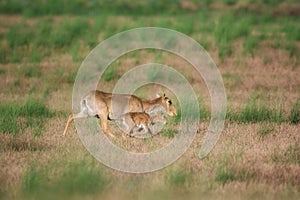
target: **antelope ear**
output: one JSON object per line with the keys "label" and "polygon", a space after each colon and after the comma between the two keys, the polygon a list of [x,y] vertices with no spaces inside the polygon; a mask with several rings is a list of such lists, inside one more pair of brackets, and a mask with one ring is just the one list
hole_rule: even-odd
{"label": "antelope ear", "polygon": [[157,98],[161,97],[157,92],[156,96]]}
{"label": "antelope ear", "polygon": [[166,94],[164,92],[163,97],[166,97]]}

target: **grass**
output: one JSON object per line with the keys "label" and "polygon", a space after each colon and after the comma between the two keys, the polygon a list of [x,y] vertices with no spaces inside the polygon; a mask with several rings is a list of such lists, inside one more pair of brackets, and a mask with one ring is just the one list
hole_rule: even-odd
{"label": "grass", "polygon": [[[159,67],[153,67],[149,68],[146,72],[147,80],[151,82],[155,82],[156,81],[161,80],[162,77],[161,76],[159,73],[160,71]],[[162,76],[164,76],[163,74]]]}
{"label": "grass", "polygon": [[274,151],[272,155],[272,160],[278,163],[289,163],[296,164],[300,166],[300,148],[299,144],[291,144],[283,151],[278,151],[278,149],[274,149]]}
{"label": "grass", "polygon": [[17,135],[19,132],[21,128],[21,126],[19,122],[17,120],[20,109],[21,108],[16,105],[12,104],[0,104],[0,114],[1,112],[0,121],[0,132],[5,133],[10,133],[14,135]]}
{"label": "grass", "polygon": [[116,61],[107,68],[106,69],[102,75],[103,80],[106,82],[107,82],[118,79],[120,77],[117,73],[117,67],[118,63],[117,65],[118,62]]}
{"label": "grass", "polygon": [[245,40],[243,44],[244,50],[245,48],[246,53],[248,53],[253,56],[255,52],[255,51],[258,47],[259,43],[259,39],[258,38],[254,36],[250,36],[250,37],[245,38]]}
{"label": "grass", "polygon": [[39,100],[34,99],[30,98],[29,99],[25,101],[23,105],[20,109],[19,115],[26,117],[46,118],[53,117],[54,115],[54,113],[47,108],[47,107],[44,103]]}
{"label": "grass", "polygon": [[174,127],[175,123],[173,118],[170,119],[169,118],[167,123],[168,124],[166,124],[161,132],[163,133],[161,135],[170,139],[171,138],[173,138],[175,136],[176,130]]}
{"label": "grass", "polygon": [[237,111],[235,112],[231,110],[229,110],[227,115],[230,121],[236,121],[240,123],[252,123],[268,121],[270,122],[281,123],[285,121],[284,114],[281,106],[273,106],[275,107],[268,106],[257,99],[249,99],[251,100],[247,103]]}
{"label": "grass", "polygon": [[224,0],[224,3],[227,5],[235,5],[237,2],[237,0]]}
{"label": "grass", "polygon": [[209,108],[208,110],[204,104],[204,100],[202,99],[197,100],[199,101],[199,116],[200,120],[206,120],[210,118],[210,113]]}
{"label": "grass", "polygon": [[291,109],[290,114],[288,118],[289,118],[289,122],[292,124],[298,124],[300,121],[300,102],[298,99],[293,105]]}
{"label": "grass", "polygon": [[192,175],[185,171],[177,170],[178,171],[170,170],[167,174],[165,178],[165,181],[168,186],[169,184],[169,187],[180,187],[180,188],[184,187],[188,187],[190,182],[191,182]]}
{"label": "grass", "polygon": [[216,179],[215,180],[222,183],[222,185],[224,185],[229,182],[233,181],[244,182],[248,182],[254,179],[255,179],[256,174],[254,172],[250,172],[242,168],[234,169],[234,168],[232,169],[220,168],[216,175]]}
{"label": "grass", "polygon": [[[58,51],[63,50],[67,48],[71,48],[74,43],[79,42],[79,40],[89,32],[85,31],[90,27],[90,25],[87,18],[82,18],[78,17],[73,19],[65,19],[57,23],[50,18],[42,18],[32,25],[29,25],[28,20],[16,23],[12,26],[8,27],[8,31],[5,33],[5,37],[2,39],[5,39],[8,45],[7,47],[3,47],[1,56],[0,61],[3,63],[12,61],[16,63],[21,62],[25,58],[29,58],[33,62],[39,62],[45,57],[49,56],[50,53],[49,48],[55,49]],[[92,41],[89,41],[94,37],[86,37],[87,42],[90,46]],[[95,39],[93,44],[96,44],[97,40],[98,39],[94,38]],[[96,29],[91,33],[95,33]],[[77,56],[75,51],[75,56]]]}
{"label": "grass", "polygon": [[247,17],[242,17],[240,18],[231,13],[224,16],[220,17],[218,21],[216,22],[214,30],[214,35],[215,41],[218,47],[218,54],[221,60],[224,60],[228,55],[229,57],[232,53],[232,45],[233,41],[238,39],[242,37],[246,37],[249,35],[250,31],[250,27],[252,26],[253,20],[253,16]]}
{"label": "grass", "polygon": [[243,83],[242,82],[242,81],[240,76],[232,73],[224,73],[223,75],[222,73],[223,80],[224,78],[224,83],[226,87],[231,87],[229,88],[235,87]]}
{"label": "grass", "polygon": [[[177,111],[177,116],[175,117],[175,121],[179,123],[182,117],[182,120],[190,121],[201,119],[207,119],[209,115],[209,113],[205,106],[202,103],[202,99],[198,99],[198,104],[199,105],[193,103],[192,105],[189,95],[190,94],[185,94],[188,95],[184,97],[181,102],[181,106],[180,110]],[[197,101],[196,99],[195,101]],[[198,109],[197,107],[198,106]]]}
{"label": "grass", "polygon": [[79,55],[80,51],[80,45],[81,44],[77,43],[72,46],[72,51],[71,49],[72,53],[72,59],[74,62],[78,62],[83,60],[83,58]]}
{"label": "grass", "polygon": [[[259,136],[263,136],[273,131],[273,126],[269,122],[280,124],[285,122],[289,122],[292,124],[298,124],[300,117],[300,112],[299,108],[300,108],[298,101],[294,104],[291,110],[289,115],[283,111],[282,105],[269,105],[258,99],[252,98],[247,101],[244,105],[239,108],[235,110],[231,109],[228,109],[226,116],[228,120],[232,122],[245,123],[260,123],[260,128],[258,132]],[[204,104],[200,98],[199,103],[199,120],[206,120],[210,118],[210,112],[208,108]],[[181,118],[181,113],[179,109],[178,114],[175,119],[176,122],[179,122]],[[186,106],[188,110],[187,112],[189,113],[191,107],[188,103]],[[191,115],[193,116],[193,112],[191,111]]]}
{"label": "grass", "polygon": [[71,165],[66,172],[64,172],[60,178],[56,181],[55,188],[56,186],[55,191],[59,190],[59,189],[63,192],[69,194],[86,194],[101,193],[104,189],[108,182],[108,180],[104,177],[99,169],[93,169],[93,168],[90,164],[81,162],[80,163],[76,163]]}
{"label": "grass", "polygon": [[7,63],[8,62],[8,58],[9,52],[7,49],[8,48],[0,48],[0,63]]}
{"label": "grass", "polygon": [[222,183],[222,185],[225,185],[227,183],[235,180],[235,174],[224,166],[221,166],[218,170],[215,177],[215,181]]}
{"label": "grass", "polygon": [[33,38],[32,36],[33,34],[32,30],[29,25],[25,22],[21,22],[12,26],[6,34],[6,39],[8,43],[9,47],[14,48],[25,45],[27,46],[32,42]]}
{"label": "grass", "polygon": [[[117,13],[125,15],[141,16],[146,15],[169,14],[181,14],[195,12],[198,10],[189,9],[181,5],[179,0],[172,1],[170,0],[166,0],[159,2],[153,2],[149,0],[143,2],[139,2],[133,3],[127,0],[123,1],[117,1],[113,6],[109,1],[93,2],[89,2],[89,3],[78,0],[73,1],[67,0],[63,0],[61,1],[55,1],[51,3],[50,2],[36,1],[37,2],[26,1],[26,7],[25,3],[17,1],[2,1],[1,4],[0,11],[5,14],[22,14],[26,16],[40,16],[68,14],[71,15],[92,15],[98,13],[100,9],[104,12],[110,11],[113,14],[117,14]],[[191,2],[198,8],[207,9],[211,4],[215,3],[227,6],[232,6],[238,3],[238,0],[211,0],[201,1],[201,2],[192,0]],[[247,1],[247,3],[251,2],[255,5],[261,6],[261,5],[273,8],[283,2],[282,0],[262,1],[264,2],[253,0],[255,1]],[[297,2],[297,0],[288,0],[289,3]],[[266,11],[270,12],[272,11],[268,10]]]}
{"label": "grass", "polygon": [[35,66],[28,66],[30,67],[25,67],[24,72],[24,76],[26,77],[30,77],[28,78],[34,77],[38,78],[41,77],[42,74],[40,70]]}
{"label": "grass", "polygon": [[63,21],[55,27],[55,29],[50,35],[50,44],[54,45],[55,48],[61,48],[66,46],[70,46],[74,41],[74,40],[85,32],[89,26],[87,20],[85,19],[77,18],[77,19],[73,21],[71,20],[67,20]]}
{"label": "grass", "polygon": [[6,70],[4,69],[0,69],[0,76],[2,74],[6,74]]}
{"label": "grass", "polygon": [[300,41],[299,30],[300,32],[300,26],[295,26],[293,22],[291,22],[288,20],[283,24],[282,29],[282,30],[285,34],[286,39],[290,41],[297,42],[295,41]]}
{"label": "grass", "polygon": [[76,74],[77,76],[77,71],[73,71],[75,72],[70,72],[67,76],[67,83],[72,84],[75,82]]}
{"label": "grass", "polygon": [[268,135],[274,131],[274,126],[272,124],[266,123],[260,123],[259,130],[258,129],[258,134],[260,137],[264,137]]}
{"label": "grass", "polygon": [[[178,193],[182,193],[184,198],[189,199],[191,193],[197,193],[195,199],[213,194],[215,198],[232,198],[299,199],[299,143],[299,105],[298,100],[290,106],[297,96],[299,79],[294,75],[298,73],[299,39],[299,17],[275,12],[281,5],[293,3],[297,4],[296,0],[284,2],[278,0],[260,2],[256,0],[246,1],[229,0],[199,1],[145,1],[141,2],[117,1],[113,4],[109,1],[98,1],[86,2],[81,0],[43,1],[10,1],[0,0],[0,10],[2,14],[0,22],[0,64],[1,88],[0,117],[1,159],[5,161],[0,170],[0,198],[7,199],[129,199],[167,199],[171,197],[179,199]],[[210,118],[210,110],[200,98],[199,103],[200,120],[199,129],[191,146],[173,165],[154,173],[142,174],[126,174],[104,167],[99,167],[88,159],[93,159],[84,148],[76,134],[70,134],[64,139],[55,134],[61,132],[70,109],[72,85],[75,79],[77,67],[93,47],[111,35],[130,28],[144,26],[159,26],[173,29],[187,34],[205,46],[222,71],[228,96],[232,98],[228,100],[236,109],[229,110],[227,114],[228,120],[219,141],[209,156],[202,160],[198,160],[199,149]],[[115,81],[132,63],[136,65],[146,62],[161,62],[175,68],[189,79],[190,74],[184,64],[151,49],[149,54],[145,51],[137,51],[125,58],[127,62],[113,63],[103,75],[105,91],[112,87]],[[177,117],[170,119],[161,134],[140,142],[132,137],[122,141],[116,133],[116,138],[135,152],[147,149],[155,149],[169,143],[175,135],[181,113]],[[270,99],[251,98],[249,101],[243,102],[245,96],[257,89],[270,95]],[[202,83],[192,77],[191,84],[202,94]],[[283,95],[287,101],[283,103],[272,98],[274,94]],[[171,47],[177,45],[172,38],[167,38],[166,44]],[[153,81],[158,78],[155,72],[147,74]],[[245,152],[238,160],[234,155],[241,150]],[[188,99],[183,106],[192,110],[196,107],[190,106]],[[223,161],[228,151],[232,159]],[[178,84],[172,77],[168,77],[170,82]],[[140,95],[148,98],[148,90]],[[249,81],[258,81],[257,88]],[[27,135],[40,136],[31,139]],[[204,99],[210,95],[203,94]],[[191,3],[186,7],[181,5]]]}
{"label": "grass", "polygon": [[230,182],[236,181],[241,182],[248,182],[254,179],[256,176],[255,172],[252,172],[245,169],[244,168],[237,165],[237,161],[231,160],[230,161],[232,162],[229,162],[228,158],[224,161],[222,161],[219,167],[216,172],[215,177],[215,181],[220,183],[224,186],[226,184]]}
{"label": "grass", "polygon": [[55,113],[51,111],[47,108],[45,104],[38,100],[32,99],[30,98],[21,105],[14,103],[4,103],[0,104],[0,114],[1,112],[0,121],[0,132],[7,134],[12,134],[13,136],[17,136],[21,130],[24,131],[24,129],[29,128],[31,129],[35,136],[41,135],[46,118],[49,118],[55,116]]}
{"label": "grass", "polygon": [[288,42],[284,44],[284,49],[288,52],[289,52],[290,57],[297,56],[299,55],[299,51],[296,46],[294,42]]}
{"label": "grass", "polygon": [[[169,28],[182,32],[191,36],[201,34],[201,42],[206,48],[215,45],[218,49],[218,55],[222,62],[235,51],[234,42],[239,39],[243,39],[243,48],[245,52],[253,56],[259,47],[260,42],[266,40],[281,41],[285,44],[290,40],[290,45],[280,45],[290,52],[291,56],[298,55],[298,47],[292,44],[298,40],[299,42],[297,21],[294,17],[287,16],[274,19],[271,15],[272,21],[269,20],[271,13],[267,13],[260,15],[251,12],[246,15],[237,11],[232,12],[220,15],[213,15],[204,10],[200,12],[194,12],[187,14],[184,12],[175,17],[164,12],[168,16],[164,19],[152,20],[143,15],[136,19],[132,19],[125,15],[123,26],[113,23],[109,23],[110,17],[105,11],[105,7],[121,9],[117,4],[112,7],[105,2],[101,6],[104,11],[100,13],[93,13],[93,19],[83,16],[64,17],[60,20],[54,20],[50,17],[42,17],[35,23],[30,23],[30,20],[25,18],[24,20],[8,27],[8,31],[4,33],[4,37],[0,39],[7,41],[8,47],[1,47],[0,62],[5,63],[12,61],[16,63],[22,62],[23,59],[30,57],[32,62],[39,62],[53,52],[48,50],[50,48],[59,52],[72,51],[73,58],[76,63],[83,59],[79,53],[79,48],[83,44],[90,49],[96,46],[99,41],[99,35],[103,35],[102,39],[107,38],[121,31],[143,26],[155,26]],[[28,5],[25,10],[21,9],[21,4],[15,3],[11,4],[4,2],[0,7],[0,9],[9,6],[18,7],[19,12],[28,12]],[[33,13],[37,14],[42,11],[45,6],[49,6],[49,10],[45,10],[46,13],[50,11],[53,5],[44,2],[41,8]],[[272,37],[262,37],[266,29],[272,29],[274,34]],[[281,23],[285,25],[281,28],[272,28],[275,23]],[[65,1],[53,3],[58,6],[65,3],[69,4],[68,0],[63,0]],[[133,9],[129,2],[125,2],[127,9]],[[90,10],[93,3],[87,5],[82,2],[82,6],[88,6]],[[145,5],[140,5],[142,8],[151,2],[146,1]],[[167,44],[172,46],[172,37]],[[200,23],[194,23],[194,19],[198,19]],[[69,5],[77,5],[77,1]],[[259,34],[253,35],[253,30]],[[6,8],[6,13],[10,10]],[[280,37],[284,34],[284,38]],[[28,1],[27,4],[32,4]],[[96,7],[101,5],[94,5]]]}
{"label": "grass", "polygon": [[41,62],[43,57],[44,57],[43,53],[40,52],[40,49],[36,48],[34,48],[31,52],[30,61],[34,63],[38,63]]}
{"label": "grass", "polygon": [[[22,180],[21,189],[22,193],[30,197],[39,198],[44,197],[48,197],[49,199],[57,197],[67,197],[79,195],[88,195],[100,193],[104,190],[108,183],[108,179],[105,177],[103,175],[99,168],[93,168],[90,164],[82,162],[72,163],[68,164],[66,168],[61,172],[58,171],[59,175],[54,179],[48,176],[50,176],[53,170],[53,169],[49,168],[43,168],[41,169],[36,166],[31,166],[23,176]],[[59,169],[54,169],[55,172],[56,171]]]}
{"label": "grass", "polygon": [[24,193],[35,195],[40,192],[41,192],[43,188],[41,187],[47,183],[47,179],[45,176],[45,175],[38,171],[39,170],[35,167],[31,167],[30,170],[29,168],[23,178],[21,188]]}

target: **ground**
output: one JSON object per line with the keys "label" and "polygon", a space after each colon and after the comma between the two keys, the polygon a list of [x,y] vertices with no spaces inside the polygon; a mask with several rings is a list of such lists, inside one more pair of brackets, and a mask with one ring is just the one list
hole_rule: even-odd
{"label": "ground", "polygon": [[[45,6],[38,12],[28,9],[13,14],[13,9],[8,9],[0,15],[0,141],[0,197],[4,199],[72,198],[77,199],[94,199],[98,198],[113,199],[180,199],[184,198],[197,199],[201,197],[211,199],[300,199],[300,82],[299,3],[292,1],[288,3],[260,4],[255,1],[216,1],[210,4],[203,4],[192,1],[182,1],[170,7],[175,13],[157,13],[149,8],[150,15],[141,14],[136,4],[128,7],[133,13],[103,13],[84,15],[71,10],[64,10],[65,13],[49,13]],[[67,117],[72,112],[72,90],[77,71],[82,61],[97,44],[115,33],[132,28],[143,26],[156,26],[174,29],[192,37],[204,47],[216,64],[223,78],[228,104],[225,125],[218,142],[210,154],[201,161],[198,156],[203,138],[208,128],[210,116],[210,97],[203,79],[196,75],[188,62],[169,53],[152,50],[146,50],[128,53],[112,63],[100,82],[98,88],[105,91],[111,91],[119,77],[134,66],[150,62],[164,63],[176,69],[188,79],[196,92],[200,104],[201,118],[196,136],[188,150],[173,164],[155,172],[143,174],[130,174],[111,169],[97,161],[87,150],[82,143],[73,123],[66,137],[62,136]],[[175,137],[179,118],[169,118],[168,123],[159,135],[144,140],[133,138],[123,139],[120,131],[114,123],[110,121],[109,126],[116,136],[112,142],[120,147],[133,152],[146,152],[158,149],[169,143]],[[149,85],[139,89],[135,94],[147,98],[154,98],[158,91],[167,93],[174,101],[179,111],[179,105],[173,93],[167,89],[156,85]],[[164,9],[163,4],[154,4],[155,9]],[[5,4],[1,4],[2,11]],[[120,5],[116,4],[116,11]]]}

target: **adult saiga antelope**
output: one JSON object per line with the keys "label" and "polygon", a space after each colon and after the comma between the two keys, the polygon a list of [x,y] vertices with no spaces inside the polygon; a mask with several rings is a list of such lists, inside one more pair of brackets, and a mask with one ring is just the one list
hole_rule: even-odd
{"label": "adult saiga antelope", "polygon": [[105,93],[101,91],[96,90],[90,92],[81,100],[80,105],[80,112],[76,114],[71,114],[69,117],[65,127],[63,135],[65,136],[67,132],[68,127],[73,120],[78,118],[95,117],[100,118],[101,122],[101,127],[104,133],[108,135],[113,138],[115,137],[108,128],[107,125],[108,120],[111,120],[110,116],[119,116],[131,112],[143,112],[150,113],[154,111],[159,107],[163,107],[169,116],[176,116],[177,114],[176,109],[169,98],[165,96],[160,96],[152,100],[148,100],[142,99],[134,95]]}

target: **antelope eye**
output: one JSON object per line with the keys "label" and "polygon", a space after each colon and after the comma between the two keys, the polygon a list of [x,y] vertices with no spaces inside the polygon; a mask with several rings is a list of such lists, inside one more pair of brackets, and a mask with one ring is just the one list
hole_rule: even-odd
{"label": "antelope eye", "polygon": [[170,100],[167,101],[169,102],[167,103],[172,104],[172,101]]}

